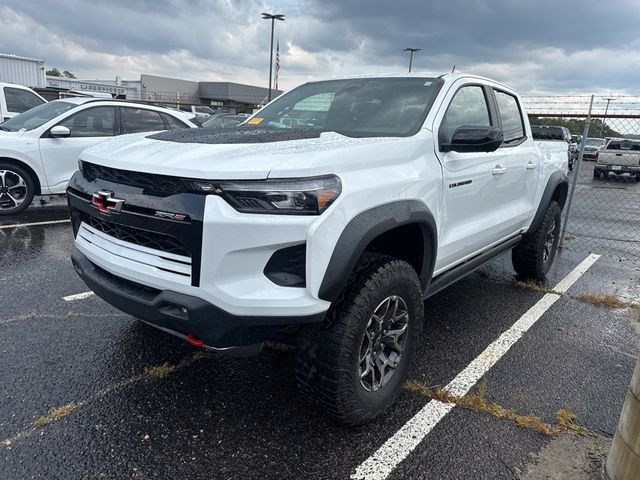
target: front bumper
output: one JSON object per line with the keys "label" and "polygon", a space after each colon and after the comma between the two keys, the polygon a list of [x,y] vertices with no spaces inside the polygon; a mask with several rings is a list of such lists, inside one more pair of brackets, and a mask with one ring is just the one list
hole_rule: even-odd
{"label": "front bumper", "polygon": [[247,316],[233,315],[200,298],[168,290],[158,290],[123,279],[108,272],[93,263],[75,247],[72,254],[72,262],[75,270],[94,293],[120,310],[138,318],[155,327],[182,338],[188,337],[202,341],[204,347],[236,354],[250,354],[258,352],[262,343],[271,338],[278,329],[292,324],[322,322],[324,313],[299,317]]}

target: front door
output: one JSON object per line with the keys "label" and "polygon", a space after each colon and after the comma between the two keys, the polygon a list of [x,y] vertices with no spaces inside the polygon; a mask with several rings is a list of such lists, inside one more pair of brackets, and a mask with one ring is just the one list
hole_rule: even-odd
{"label": "front door", "polygon": [[57,138],[51,137],[48,131],[39,139],[40,154],[48,185],[51,193],[63,193],[69,180],[78,167],[80,151],[116,134],[115,107],[109,106],[90,107],[68,117],[58,124],[69,128],[71,136],[64,138]]}
{"label": "front door", "polygon": [[455,129],[461,126],[492,126],[498,124],[489,107],[489,91],[482,85],[465,85],[457,90],[442,117],[436,116],[438,142],[437,154],[443,166],[443,183],[442,217],[436,271],[450,267],[500,239],[496,226],[501,222],[501,205],[504,199],[503,187],[506,179],[507,165],[507,158],[500,150],[493,152],[464,153],[439,151],[439,145],[450,141]]}

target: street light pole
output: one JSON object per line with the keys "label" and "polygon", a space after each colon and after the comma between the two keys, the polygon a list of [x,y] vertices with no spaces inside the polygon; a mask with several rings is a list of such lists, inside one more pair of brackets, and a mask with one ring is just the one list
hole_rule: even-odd
{"label": "street light pole", "polygon": [[274,28],[275,20],[284,21],[286,16],[282,14],[276,14],[262,13],[262,19],[271,20],[271,33],[270,52],[269,75],[268,101],[271,102],[272,82],[273,54],[273,50]]}
{"label": "street light pole", "polygon": [[599,135],[599,137],[602,137],[604,126],[606,120],[606,116],[608,111],[609,103],[614,100],[616,99],[614,98],[604,98],[607,102],[605,110]]}
{"label": "street light pole", "polygon": [[411,48],[407,47],[402,51],[406,51],[410,52],[409,72],[410,74],[412,70],[412,62],[413,56],[415,52],[421,51],[421,49],[419,48]]}

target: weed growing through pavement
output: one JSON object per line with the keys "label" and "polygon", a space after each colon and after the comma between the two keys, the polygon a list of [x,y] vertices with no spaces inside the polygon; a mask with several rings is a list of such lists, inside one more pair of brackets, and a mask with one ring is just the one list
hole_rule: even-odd
{"label": "weed growing through pavement", "polygon": [[70,403],[61,407],[52,408],[47,414],[38,418],[34,423],[34,427],[39,428],[43,427],[51,423],[59,420],[65,417],[73,412],[77,409],[77,405],[74,403]]}
{"label": "weed growing through pavement", "polygon": [[581,301],[593,304],[597,306],[606,306],[612,308],[628,308],[635,309],[640,308],[638,304],[631,302],[627,302],[614,295],[589,294],[573,297]]}
{"label": "weed growing through pavement", "polygon": [[529,289],[537,292],[548,293],[559,295],[562,295],[562,293],[551,288],[543,286],[533,280],[527,281],[515,281],[516,286],[523,288]]}
{"label": "weed growing through pavement", "polygon": [[518,427],[530,429],[547,436],[555,436],[565,432],[570,431],[580,434],[585,434],[586,430],[575,423],[576,416],[568,409],[562,409],[556,413],[556,423],[552,424],[542,421],[539,417],[532,415],[523,415],[505,408],[494,402],[489,401],[485,398],[486,392],[486,382],[479,384],[478,392],[462,396],[455,395],[440,386],[430,387],[410,379],[404,386],[407,391],[418,393],[431,399],[446,403],[452,403],[462,408],[477,412],[484,412],[499,418],[505,418],[515,423]]}

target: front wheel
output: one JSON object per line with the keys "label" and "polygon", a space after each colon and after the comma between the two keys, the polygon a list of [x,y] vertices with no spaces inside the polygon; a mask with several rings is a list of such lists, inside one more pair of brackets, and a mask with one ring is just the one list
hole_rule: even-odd
{"label": "front wheel", "polygon": [[407,377],[413,360],[423,321],[423,301],[420,281],[414,269],[407,262],[384,256],[367,254],[359,264],[344,291],[330,309],[323,324],[306,332],[302,338],[296,361],[296,379],[302,396],[313,405],[342,423],[356,425],[367,423],[384,413],[398,395]]}
{"label": "front wheel", "polygon": [[9,163],[0,162],[0,216],[6,216],[16,214],[26,209],[30,204],[33,199],[35,192],[35,185],[32,176],[22,168]]}
{"label": "front wheel", "polygon": [[528,232],[523,239],[512,251],[512,263],[514,268],[517,273],[526,278],[531,279],[542,280],[551,268],[557,251],[559,241],[561,222],[561,211],[557,202],[552,201],[546,209],[542,219],[534,232]]}

